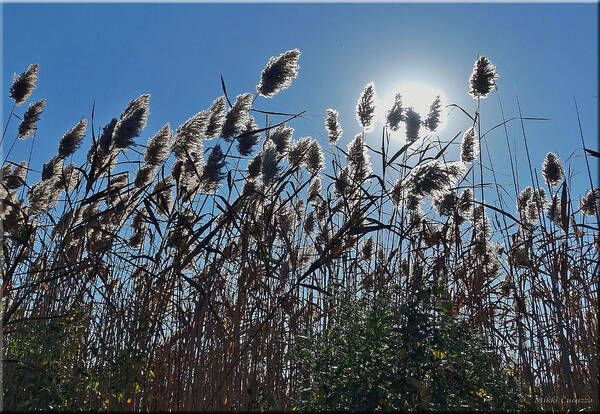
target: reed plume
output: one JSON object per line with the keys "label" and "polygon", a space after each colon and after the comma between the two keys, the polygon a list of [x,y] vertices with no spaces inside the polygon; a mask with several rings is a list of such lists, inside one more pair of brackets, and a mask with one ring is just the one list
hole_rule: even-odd
{"label": "reed plume", "polygon": [[589,216],[593,216],[600,211],[600,189],[591,189],[580,199],[579,204],[580,211],[585,215]]}
{"label": "reed plume", "polygon": [[435,160],[417,166],[411,170],[409,181],[410,192],[415,195],[421,197],[429,196],[444,190],[452,186],[460,176],[464,174],[465,170],[465,165],[461,162],[444,163],[439,160]]}
{"label": "reed plume", "polygon": [[169,123],[166,123],[148,142],[144,154],[144,159],[147,164],[155,166],[158,166],[166,161],[169,155],[172,136],[172,132]]}
{"label": "reed plume", "polygon": [[294,129],[286,126],[284,123],[273,130],[269,138],[275,145],[278,153],[282,156],[286,154],[289,148],[291,142]]}
{"label": "reed plume", "polygon": [[315,205],[319,205],[322,200],[322,182],[320,176],[315,176],[311,182],[308,189],[308,193],[307,202],[311,203]]}
{"label": "reed plume", "polygon": [[421,124],[422,124],[420,115],[411,108],[407,108],[405,116],[406,128],[405,135],[406,133],[407,142],[411,143],[415,141],[419,138],[419,133]]}
{"label": "reed plume", "polygon": [[85,119],[83,119],[74,127],[65,133],[61,140],[59,144],[58,154],[62,159],[66,158],[74,153],[79,147],[84,136],[88,121]]}
{"label": "reed plume", "polygon": [[343,134],[343,130],[338,120],[338,116],[339,114],[337,110],[331,109],[326,110],[325,126],[328,136],[330,144],[336,144],[339,140]]}
{"label": "reed plume", "polygon": [[55,194],[53,188],[54,182],[49,179],[47,180],[43,180],[32,186],[28,192],[27,198],[29,203],[28,208],[28,213],[33,216],[36,216],[46,211],[50,206],[53,201]]}
{"label": "reed plume", "polygon": [[299,67],[297,63],[301,53],[299,49],[295,49],[284,52],[277,57],[271,57],[265,68],[262,71],[260,81],[256,88],[259,95],[270,98],[282,90],[288,88],[291,84],[293,79],[297,77]]}
{"label": "reed plume", "polygon": [[222,127],[221,136],[227,141],[231,141],[235,135],[244,130],[249,116],[248,111],[252,108],[253,96],[249,93],[238,95],[234,104],[229,110],[225,116],[225,119]]}
{"label": "reed plume", "polygon": [[325,168],[325,159],[322,148],[315,139],[311,140],[305,160],[306,169],[311,175],[315,175],[319,172]]}
{"label": "reed plume", "polygon": [[45,107],[46,101],[45,98],[37,102],[30,104],[29,107],[23,116],[23,119],[19,126],[18,133],[18,139],[24,139],[30,136],[33,136],[37,128],[37,122],[39,118]]}
{"label": "reed plume", "polygon": [[25,180],[27,172],[27,161],[23,161],[13,169],[12,173],[3,173],[2,176],[4,186],[9,190],[12,190],[20,187],[25,184]]}
{"label": "reed plume", "polygon": [[175,137],[172,150],[178,160],[186,161],[189,158],[196,159],[199,157],[203,156],[204,149],[202,140],[205,138],[205,133],[210,114],[208,111],[201,111],[190,118],[176,130]]}
{"label": "reed plume", "polygon": [[287,158],[290,165],[295,168],[299,168],[304,163],[308,153],[310,147],[312,142],[310,137],[303,137],[298,140],[293,142],[290,147],[290,149],[287,154]]}
{"label": "reed plume", "polygon": [[214,100],[210,108],[209,109],[210,115],[206,129],[205,136],[206,134],[206,139],[210,139],[220,135],[223,124],[225,120],[225,116],[226,102],[225,96],[221,96]]}
{"label": "reed plume", "polygon": [[470,90],[469,92],[473,98],[477,99],[482,98],[486,98],[491,91],[496,85],[496,81],[499,77],[496,71],[496,67],[484,56],[480,56],[474,64],[474,68],[470,78]]}
{"label": "reed plume", "polygon": [[353,140],[348,144],[347,151],[347,158],[354,171],[354,179],[358,182],[363,182],[372,171],[370,159],[362,134],[357,134]]}
{"label": "reed plume", "polygon": [[449,190],[441,192],[435,196],[432,200],[432,205],[441,216],[451,216],[454,211],[458,201],[458,197],[454,191]]}
{"label": "reed plume", "polygon": [[152,183],[157,167],[151,164],[144,164],[137,170],[136,177],[134,181],[134,185],[138,188],[143,188]]}
{"label": "reed plume", "polygon": [[560,181],[564,176],[561,160],[553,153],[549,151],[546,156],[542,165],[542,173],[543,177],[547,184],[551,187],[555,187]]}
{"label": "reed plume", "polygon": [[398,131],[400,127],[400,123],[406,121],[406,118],[404,114],[405,110],[402,106],[402,98],[400,93],[396,94],[394,99],[394,103],[387,113],[386,118],[386,123],[388,127],[394,131]]}
{"label": "reed plume", "polygon": [[264,145],[262,153],[262,164],[261,169],[263,182],[267,185],[273,183],[278,173],[280,168],[278,164],[278,153],[275,145],[272,140],[267,140]]}
{"label": "reed plume", "polygon": [[13,82],[9,92],[10,98],[14,100],[16,105],[21,105],[26,101],[33,92],[36,86],[35,83],[38,79],[39,64],[31,64],[26,71],[18,75],[15,73],[13,77]]}
{"label": "reed plume", "polygon": [[46,164],[43,165],[42,172],[42,180],[49,180],[58,177],[61,173],[64,163],[64,158],[58,155],[49,160]]}
{"label": "reed plume", "polygon": [[220,145],[217,144],[212,150],[208,158],[203,172],[202,179],[201,179],[204,190],[209,193],[214,193],[218,187],[221,180],[225,177],[226,173],[223,169],[226,166],[225,155],[222,151]]}
{"label": "reed plume", "polygon": [[260,141],[261,135],[258,131],[258,126],[257,126],[253,117],[249,116],[243,131],[238,137],[237,140],[238,140],[237,147],[239,153],[244,156],[248,156],[251,155],[257,143]]}
{"label": "reed plume", "polygon": [[68,192],[72,190],[77,186],[79,179],[80,173],[75,164],[71,162],[69,165],[63,168],[61,173],[56,182],[55,187]]}
{"label": "reed plume", "polygon": [[470,163],[477,159],[479,151],[479,145],[476,134],[476,130],[474,126],[473,126],[464,133],[461,146],[461,161],[465,163]]}
{"label": "reed plume", "polygon": [[263,154],[259,153],[248,162],[247,169],[248,176],[247,178],[251,180],[258,178],[260,176],[262,169],[262,164]]}
{"label": "reed plume", "polygon": [[138,136],[145,127],[147,122],[147,118],[149,114],[149,108],[150,94],[144,94],[129,102],[128,106],[121,116],[119,121],[115,125],[112,136],[112,141],[115,147],[119,149],[127,148],[134,143],[133,139]]}
{"label": "reed plume", "polygon": [[375,105],[376,97],[375,86],[373,82],[369,82],[365,87],[358,100],[356,106],[356,119],[365,132],[371,132],[374,126],[373,122],[375,110]]}
{"label": "reed plume", "polygon": [[433,133],[438,127],[440,122],[441,104],[441,97],[438,95],[434,100],[430,107],[427,117],[423,122],[423,126]]}

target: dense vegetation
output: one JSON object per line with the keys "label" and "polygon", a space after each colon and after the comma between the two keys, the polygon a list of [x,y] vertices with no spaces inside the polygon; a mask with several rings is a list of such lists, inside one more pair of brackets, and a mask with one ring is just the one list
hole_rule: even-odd
{"label": "dense vegetation", "polygon": [[[11,410],[316,410],[437,410],[598,409],[598,345],[597,341],[600,191],[594,188],[589,163],[597,153],[579,148],[586,162],[576,166],[591,190],[583,195],[571,194],[573,170],[564,168],[558,156],[549,152],[540,170],[530,164],[520,177],[530,177],[530,186],[518,189],[515,169],[511,183],[499,183],[485,143],[489,136],[504,138],[512,161],[515,152],[506,129],[480,125],[481,102],[493,91],[499,75],[486,57],[477,59],[469,83],[476,107],[474,113],[459,107],[465,121],[464,135],[445,140],[436,135],[443,106],[437,98],[426,115],[404,107],[399,94],[387,114],[383,131],[373,131],[375,85],[367,84],[356,105],[357,133],[345,149],[337,145],[345,133],[333,108],[324,115],[329,144],[309,137],[295,138],[290,123],[302,115],[261,111],[254,105],[290,86],[298,71],[299,50],[291,50],[269,60],[255,92],[229,96],[223,81],[223,95],[174,131],[166,124],[143,145],[139,141],[149,115],[150,95],[133,99],[119,117],[97,125],[93,113],[63,135],[56,154],[41,169],[10,161],[12,147],[28,138],[33,151],[38,121],[46,105],[45,98],[18,112],[34,92],[39,66],[33,65],[15,78],[9,92],[14,104],[1,141],[14,136],[1,169],[3,388],[4,408]],[[391,154],[390,131],[404,131],[406,144]],[[69,162],[85,140],[89,145],[85,163]],[[448,161],[455,144],[461,144],[458,160]],[[530,119],[520,115],[504,122],[524,122]],[[522,143],[529,154],[524,127]]]}

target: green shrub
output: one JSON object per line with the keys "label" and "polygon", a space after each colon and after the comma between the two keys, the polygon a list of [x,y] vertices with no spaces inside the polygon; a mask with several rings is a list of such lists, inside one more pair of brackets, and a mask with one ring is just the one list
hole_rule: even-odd
{"label": "green shrub", "polygon": [[354,300],[349,293],[344,299],[332,320],[329,328],[324,334],[302,340],[293,351],[291,358],[297,368],[302,384],[296,395],[294,410],[349,410],[354,411],[393,410],[512,410],[523,408],[524,400],[514,376],[503,365],[499,356],[491,352],[491,348],[470,326],[455,315],[453,303],[441,301],[437,291],[426,290],[417,295],[421,303],[394,303],[392,294],[385,294],[375,300],[362,297]]}

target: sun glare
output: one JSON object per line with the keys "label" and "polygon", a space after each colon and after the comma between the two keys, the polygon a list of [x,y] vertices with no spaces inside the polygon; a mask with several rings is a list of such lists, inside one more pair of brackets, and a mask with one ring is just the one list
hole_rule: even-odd
{"label": "sun glare", "polygon": [[[440,116],[440,123],[435,132],[441,131],[445,127],[446,119],[446,112],[444,108],[445,102],[445,97],[442,91],[433,88],[423,83],[417,82],[406,82],[396,84],[388,94],[382,93],[378,103],[379,114],[378,118],[380,122],[385,123],[385,117],[388,110],[394,105],[396,94],[401,94],[402,98],[402,107],[407,108],[411,107],[420,115],[423,120],[427,117],[431,105],[438,95],[441,97],[442,109]],[[405,134],[402,129],[400,133]]]}

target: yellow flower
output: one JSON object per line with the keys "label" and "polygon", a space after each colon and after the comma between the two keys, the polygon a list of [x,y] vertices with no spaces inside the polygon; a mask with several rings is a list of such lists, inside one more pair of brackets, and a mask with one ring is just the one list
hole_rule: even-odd
{"label": "yellow flower", "polygon": [[444,358],[446,354],[444,352],[438,351],[434,349],[431,349],[432,354],[437,358]]}

